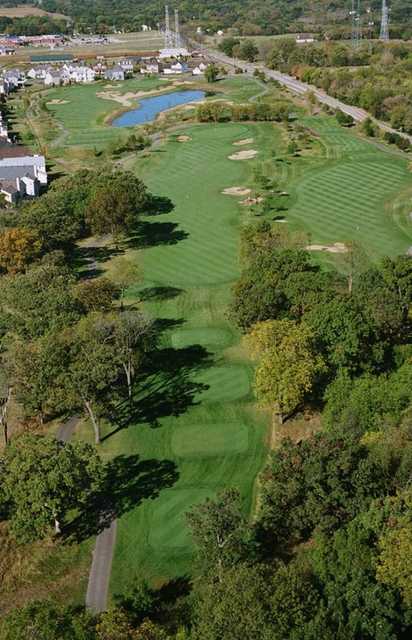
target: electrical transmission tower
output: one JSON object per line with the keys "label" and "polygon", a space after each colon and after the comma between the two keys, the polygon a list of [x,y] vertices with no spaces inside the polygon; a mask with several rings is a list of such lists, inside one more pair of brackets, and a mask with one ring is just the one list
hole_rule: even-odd
{"label": "electrical transmission tower", "polygon": [[360,43],[362,34],[361,29],[361,9],[360,0],[352,0],[352,5],[350,13],[351,18],[352,22],[352,35],[351,39],[353,47],[358,47]]}
{"label": "electrical transmission tower", "polygon": [[380,36],[380,40],[385,41],[389,41],[389,11],[388,6],[386,0],[382,0],[382,14],[381,23]]}
{"label": "electrical transmission tower", "polygon": [[170,48],[174,46],[174,38],[172,33],[170,29],[170,25],[169,8],[167,4],[165,7],[165,29],[164,36],[165,48]]}
{"label": "electrical transmission tower", "polygon": [[175,37],[175,41],[174,45],[177,49],[182,47],[182,41],[180,32],[179,17],[179,13],[178,9],[175,9],[175,31],[174,35]]}

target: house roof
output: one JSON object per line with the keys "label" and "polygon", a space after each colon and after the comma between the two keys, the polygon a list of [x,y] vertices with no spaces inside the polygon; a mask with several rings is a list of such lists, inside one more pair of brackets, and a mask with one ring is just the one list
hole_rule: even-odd
{"label": "house roof", "polygon": [[16,178],[28,177],[33,178],[35,177],[34,172],[34,165],[21,165],[19,166],[0,166],[0,182],[17,180]]}
{"label": "house roof", "polygon": [[18,145],[10,143],[3,141],[5,142],[0,141],[0,161],[7,158],[26,157],[30,155],[30,151],[22,145]]}
{"label": "house roof", "polygon": [[44,156],[36,155],[32,155],[18,156],[10,156],[7,158],[0,160],[0,168],[7,167],[22,167],[26,166],[31,167],[36,166],[41,168],[45,166],[46,162]]}

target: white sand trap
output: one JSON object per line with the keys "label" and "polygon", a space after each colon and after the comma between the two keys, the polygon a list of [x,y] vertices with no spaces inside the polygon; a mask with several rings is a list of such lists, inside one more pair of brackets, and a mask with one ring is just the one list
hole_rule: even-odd
{"label": "white sand trap", "polygon": [[347,253],[348,249],[344,243],[337,242],[331,245],[312,244],[305,247],[306,250],[311,251],[320,251],[332,253]]}
{"label": "white sand trap", "polygon": [[176,139],[178,142],[183,143],[191,141],[192,139],[190,136],[186,135],[178,135]]}
{"label": "white sand trap", "polygon": [[234,186],[236,187],[232,187],[224,189],[222,193],[225,195],[235,196],[239,197],[243,197],[248,196],[251,192],[252,191],[248,188],[242,187],[238,187]]}
{"label": "white sand trap", "polygon": [[260,197],[260,196],[256,198],[248,198],[244,200],[243,200],[241,204],[245,206],[251,206],[263,202],[263,197]]}
{"label": "white sand trap", "polygon": [[254,158],[258,153],[258,151],[254,150],[244,150],[246,151],[241,151],[236,153],[229,156],[229,159],[237,161],[246,160]]}
{"label": "white sand trap", "polygon": [[247,138],[249,139],[243,139],[239,141],[234,142],[233,145],[236,146],[245,146],[253,143],[255,139],[251,138]]}
{"label": "white sand trap", "polygon": [[48,102],[47,101],[47,105],[62,105],[67,104],[70,102],[67,100],[58,99],[54,99]]}

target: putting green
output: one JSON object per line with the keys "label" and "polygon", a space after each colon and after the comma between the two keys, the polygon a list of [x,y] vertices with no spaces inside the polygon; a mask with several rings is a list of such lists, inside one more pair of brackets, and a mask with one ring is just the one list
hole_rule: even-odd
{"label": "putting green", "polygon": [[245,452],[248,447],[248,429],[246,425],[235,423],[207,424],[207,423],[186,426],[175,430],[172,435],[172,449],[175,455],[179,457],[190,456],[209,456],[218,455],[224,453],[236,454]]}

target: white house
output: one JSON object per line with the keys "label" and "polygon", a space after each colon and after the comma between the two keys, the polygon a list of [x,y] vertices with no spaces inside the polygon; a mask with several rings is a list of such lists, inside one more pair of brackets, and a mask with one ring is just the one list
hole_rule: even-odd
{"label": "white house", "polygon": [[109,68],[105,71],[104,76],[106,80],[113,81],[124,81],[125,77],[125,73],[121,66],[120,65]]}
{"label": "white house", "polygon": [[179,75],[187,72],[188,70],[188,65],[185,63],[178,62],[171,65],[170,68],[165,68],[163,72],[166,75]]}
{"label": "white house", "polygon": [[140,73],[143,74],[158,74],[159,72],[159,64],[157,63],[147,63],[145,67],[141,67],[140,69]]}
{"label": "white house", "polygon": [[144,32],[146,32],[151,31],[151,27],[147,26],[149,25],[144,24],[141,26],[141,30]]}
{"label": "white house", "polygon": [[44,85],[47,86],[60,86],[63,82],[62,73],[59,71],[51,70],[46,72],[44,79]]}
{"label": "white house", "polygon": [[33,155],[35,156],[27,156],[6,158],[0,159],[0,192],[4,195],[7,202],[14,203],[23,197],[34,197],[38,196],[42,185],[47,185],[48,179],[45,160],[44,156]]}
{"label": "white house", "polygon": [[299,44],[310,44],[315,42],[315,37],[311,34],[298,34],[296,37],[296,43]]}
{"label": "white house", "polygon": [[201,63],[192,70],[192,75],[197,76],[203,75],[207,67],[202,61]]}
{"label": "white house", "polygon": [[85,66],[73,66],[75,67],[70,67],[69,71],[70,75],[70,79],[78,83],[86,83],[93,82],[96,76],[96,72],[92,68]]}
{"label": "white house", "polygon": [[134,67],[134,65],[133,60],[129,59],[124,59],[119,62],[119,65],[127,75],[133,73]]}

